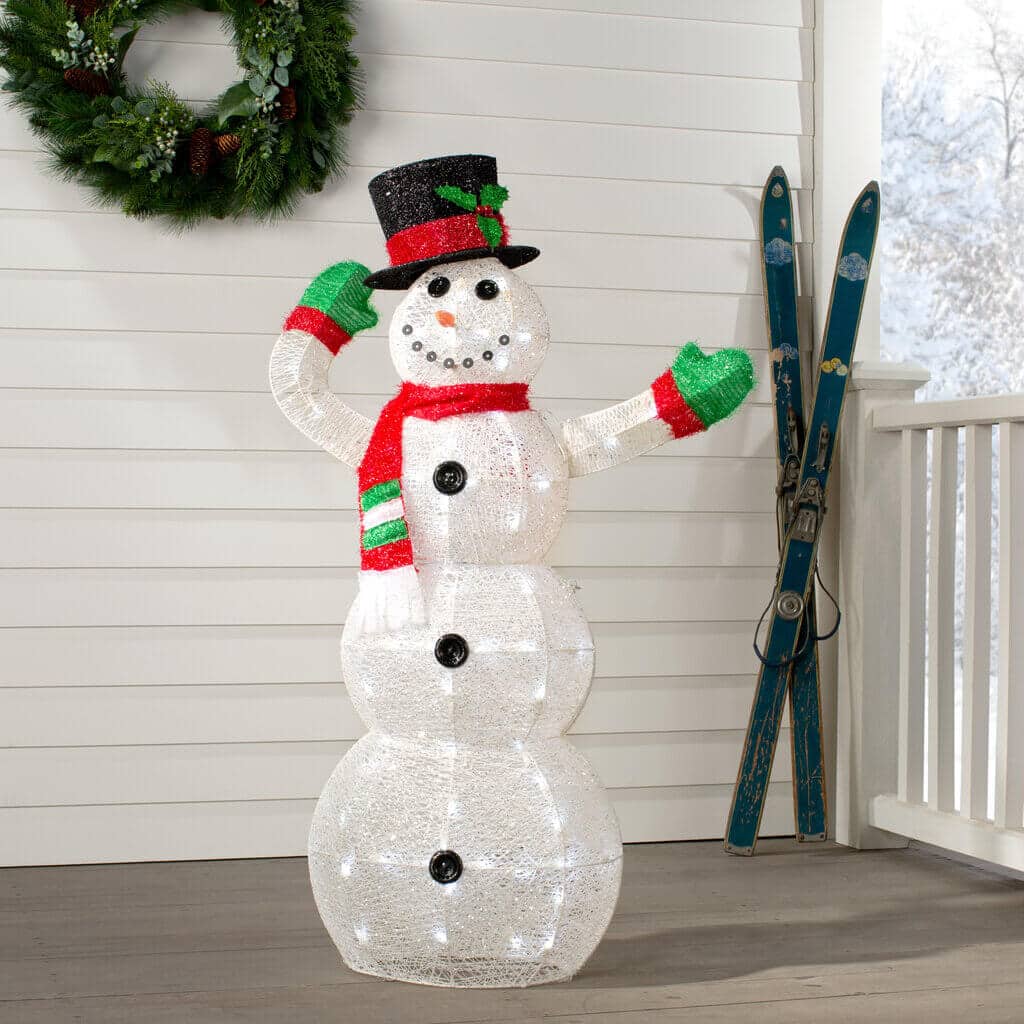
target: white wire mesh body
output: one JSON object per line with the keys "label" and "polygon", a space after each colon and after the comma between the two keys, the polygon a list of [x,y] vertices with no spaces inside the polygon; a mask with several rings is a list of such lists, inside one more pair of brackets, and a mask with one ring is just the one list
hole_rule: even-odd
{"label": "white wire mesh body", "polygon": [[[367,973],[427,984],[482,987],[526,985],[568,977],[578,971],[601,938],[615,908],[621,869],[621,838],[612,808],[590,765],[562,736],[585,702],[593,672],[593,641],[570,584],[541,565],[487,565],[441,562],[420,567],[429,625],[396,633],[364,634],[347,626],[342,642],[343,671],[351,698],[372,731],[351,749],[326,785],[314,815],[309,844],[312,885],[323,920],[349,967]],[[470,655],[459,668],[443,668],[434,654],[438,637],[454,632],[465,639]],[[428,872],[432,856],[442,850],[456,851],[465,869],[458,881],[440,885]]]}
{"label": "white wire mesh body", "polygon": [[[342,639],[342,670],[351,699],[371,730],[345,757],[320,796],[310,835],[310,868],[314,892],[325,924],[350,968],[368,973],[427,984],[482,987],[526,985],[566,978],[578,971],[601,938],[615,908],[621,869],[621,841],[616,819],[599,781],[584,758],[562,737],[586,700],[593,672],[593,640],[571,586],[548,567],[522,561],[542,559],[566,515],[568,470],[566,456],[539,414],[493,412],[432,422],[409,419],[403,429],[403,491],[414,549],[425,558],[419,574],[428,614],[427,627],[370,635],[351,625],[359,620],[358,597]],[[452,457],[472,468],[463,491],[453,498],[439,493],[431,482],[435,466]],[[448,633],[464,638],[470,655],[459,668],[445,668],[434,655],[437,640]],[[447,849],[457,853],[464,868],[458,881],[440,885],[428,872],[432,856]]]}

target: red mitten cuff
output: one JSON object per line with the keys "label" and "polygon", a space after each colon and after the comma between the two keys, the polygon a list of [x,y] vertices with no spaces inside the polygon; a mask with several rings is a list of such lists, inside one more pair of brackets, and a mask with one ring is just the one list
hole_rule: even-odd
{"label": "red mitten cuff", "polygon": [[314,336],[335,355],[345,343],[351,340],[351,336],[322,311],[306,306],[300,305],[291,312],[284,323],[284,330],[302,330]]}

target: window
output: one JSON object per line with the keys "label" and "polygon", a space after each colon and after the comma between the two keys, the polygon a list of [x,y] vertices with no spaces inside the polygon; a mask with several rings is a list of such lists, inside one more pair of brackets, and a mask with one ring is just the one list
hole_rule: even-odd
{"label": "window", "polygon": [[918,361],[933,373],[924,398],[972,396],[1024,390],[1024,20],[1024,5],[1017,0],[887,0],[884,7],[882,178],[885,207],[881,238],[882,273],[881,338],[883,358]]}

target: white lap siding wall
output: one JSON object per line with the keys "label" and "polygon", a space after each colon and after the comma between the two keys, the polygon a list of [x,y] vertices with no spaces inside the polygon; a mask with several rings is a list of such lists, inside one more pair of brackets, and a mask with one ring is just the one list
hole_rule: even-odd
{"label": "white lap siding wall", "polygon": [[[0,863],[13,864],[302,854],[315,796],[341,754],[363,731],[339,681],[338,639],[358,566],[354,479],[340,464],[311,447],[281,416],[267,390],[267,360],[280,320],[321,267],[345,258],[379,265],[384,251],[365,188],[378,170],[432,154],[493,152],[512,195],[506,212],[516,241],[539,245],[544,255],[527,269],[551,316],[554,345],[534,388],[535,404],[568,416],[633,394],[662,371],[681,341],[748,347],[763,380],[751,404],[708,435],[667,446],[616,471],[573,482],[570,515],[551,561],[575,582],[598,647],[595,687],[572,735],[609,787],[627,841],[714,837],[722,834],[756,671],[750,633],[772,584],[774,557],[772,438],[756,238],[759,186],[774,163],[784,164],[797,191],[799,237],[811,239],[812,19],[809,2],[561,0],[504,3],[376,0],[365,3],[357,45],[367,74],[367,106],[350,127],[351,172],[280,225],[212,224],[183,236],[92,208],[83,191],[53,179],[19,113],[0,111],[0,643]],[[188,83],[196,100],[220,90],[230,67],[217,20],[196,12],[144,30],[134,48],[132,74]],[[396,384],[379,328],[340,356],[332,384],[371,414]],[[764,831],[791,832],[788,737],[783,735]],[[381,294],[382,325],[396,298]]]}

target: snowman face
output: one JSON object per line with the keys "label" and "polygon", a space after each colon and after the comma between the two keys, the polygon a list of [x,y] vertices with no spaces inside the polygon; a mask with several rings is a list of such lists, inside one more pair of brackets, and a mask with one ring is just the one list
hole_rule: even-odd
{"label": "snowman face", "polygon": [[419,277],[398,306],[390,325],[389,342],[393,362],[403,380],[435,386],[487,382],[530,382],[543,360],[549,341],[549,324],[537,295],[528,284],[494,258],[437,265]]}

